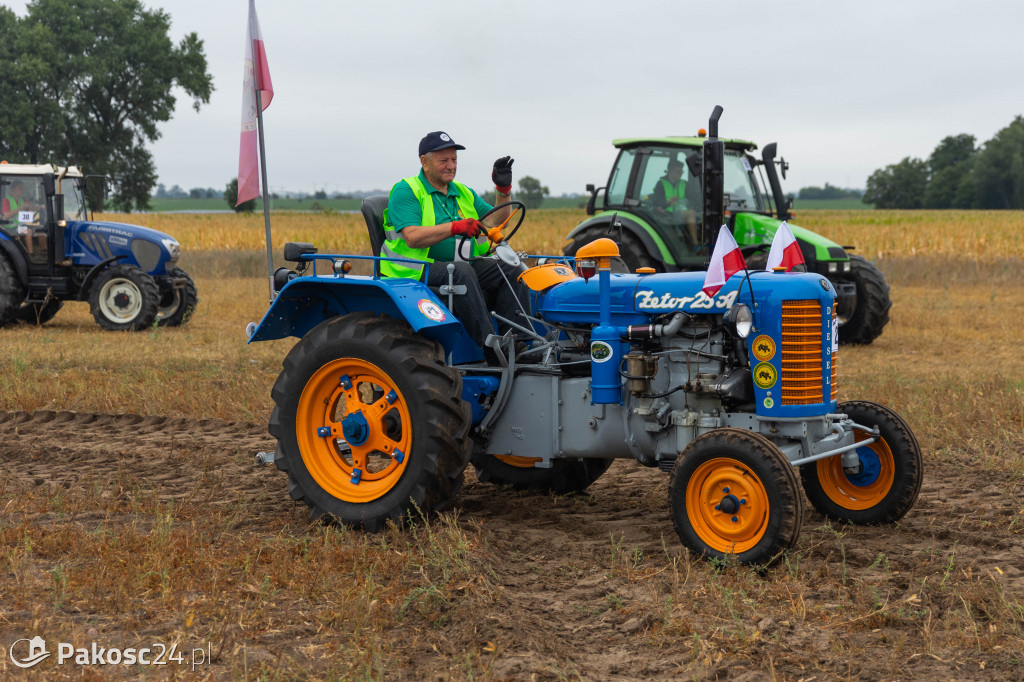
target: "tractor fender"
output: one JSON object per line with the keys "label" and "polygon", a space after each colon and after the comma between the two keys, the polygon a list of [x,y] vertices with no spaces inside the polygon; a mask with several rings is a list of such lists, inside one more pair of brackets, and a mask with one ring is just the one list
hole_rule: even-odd
{"label": "tractor fender", "polygon": [[583,231],[594,228],[604,228],[610,231],[608,236],[614,239],[617,234],[618,230],[611,227],[616,214],[624,232],[628,232],[640,240],[646,251],[653,257],[670,266],[676,266],[676,260],[663,240],[647,222],[638,217],[620,212],[610,212],[606,211],[584,221],[569,233],[566,240],[572,240]]}
{"label": "tractor fender", "polygon": [[323,320],[355,312],[370,311],[407,322],[414,331],[441,344],[454,363],[475,361],[482,357],[482,352],[474,343],[463,325],[426,285],[417,280],[401,278],[375,278],[359,276],[342,277],[310,275],[294,278],[282,288],[249,338],[249,343],[284,338],[290,336],[301,338]]}
{"label": "tractor fender", "polygon": [[93,266],[88,272],[80,285],[77,296],[77,300],[83,301],[88,300],[89,290],[93,282],[99,273],[115,262],[119,260],[127,258],[127,254],[122,254],[102,261]]}
{"label": "tractor fender", "polygon": [[28,273],[26,260],[13,241],[4,235],[0,235],[0,246],[10,257],[14,265],[17,276],[23,286],[28,287]]}

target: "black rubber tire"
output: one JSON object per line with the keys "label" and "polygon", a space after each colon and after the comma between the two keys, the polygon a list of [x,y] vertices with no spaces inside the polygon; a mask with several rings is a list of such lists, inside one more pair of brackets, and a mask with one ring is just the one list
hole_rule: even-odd
{"label": "black rubber tire", "polygon": [[97,276],[90,289],[89,296],[90,309],[96,322],[104,328],[113,331],[141,331],[150,328],[156,318],[160,296],[158,286],[153,278],[136,266],[126,265],[112,265]]}
{"label": "black rubber tire", "polygon": [[[461,399],[462,375],[445,363],[442,346],[415,333],[405,322],[367,312],[360,312],[323,321],[304,336],[285,357],[282,370],[271,392],[275,403],[268,430],[277,440],[277,467],[288,473],[291,496],[309,506],[312,519],[332,520],[373,532],[382,529],[389,518],[399,524],[411,514],[426,515],[449,506],[462,486],[472,442],[468,435],[471,422],[471,407]],[[340,362],[360,363],[377,367],[402,397],[398,402],[409,411],[410,446],[404,456],[404,467],[390,483],[392,487],[365,501],[344,500],[332,494],[317,481],[309,467],[324,466],[325,460],[314,452],[302,453],[297,434],[298,428],[315,430],[324,424],[324,418],[301,417],[300,401],[305,390],[316,397],[314,376],[323,368]],[[327,461],[325,466],[334,467],[327,475],[343,478],[347,475],[342,467]]]}
{"label": "black rubber tire", "polygon": [[19,309],[25,297],[25,289],[17,275],[16,270],[9,254],[0,248],[0,326],[3,326],[15,320]]}
{"label": "black rubber tire", "polygon": [[196,309],[198,302],[197,289],[191,277],[182,268],[174,267],[168,270],[168,276],[175,278],[185,278],[187,283],[181,288],[172,288],[162,292],[157,313],[157,325],[163,327],[183,326],[190,320]]}
{"label": "black rubber tire", "polygon": [[564,251],[565,256],[574,256],[579,248],[599,238],[605,237],[613,239],[619,245],[620,257],[611,260],[612,272],[619,273],[635,273],[638,267],[652,267],[657,272],[665,272],[664,265],[660,260],[649,254],[640,240],[630,232],[623,230],[620,241],[618,233],[609,234],[608,225],[597,225],[587,228],[574,237],[573,241]]}
{"label": "black rubber tire", "polygon": [[[878,426],[882,441],[893,457],[891,463],[886,458],[867,452],[867,457],[877,460],[880,470],[879,474],[884,480],[891,476],[891,485],[873,489],[867,486],[858,486],[857,481],[846,477],[839,465],[840,456],[801,465],[801,480],[809,501],[818,512],[830,519],[857,524],[878,524],[891,523],[903,517],[913,506],[919,494],[923,479],[923,456],[917,440],[907,423],[889,407],[866,401],[852,401],[838,405],[837,412],[847,414],[853,421],[866,427]],[[839,481],[842,486],[851,485],[850,490],[861,498],[846,497],[834,481]],[[873,498],[878,501],[865,507]],[[868,450],[873,450],[874,446],[867,446]]]}
{"label": "black rubber tire", "polygon": [[501,485],[510,485],[516,490],[528,490],[565,494],[583,491],[605,473],[614,461],[610,459],[555,460],[550,468],[521,467],[506,463],[489,454],[474,454],[472,461],[477,477],[480,481]]}
{"label": "black rubber tire", "polygon": [[63,306],[64,302],[61,299],[51,298],[44,303],[25,303],[19,309],[16,315],[17,320],[22,323],[32,325],[42,325],[51,320]]}
{"label": "black rubber tire", "polygon": [[844,344],[869,344],[882,333],[884,327],[889,321],[889,314],[891,306],[890,288],[881,272],[871,262],[860,256],[850,254],[851,271],[843,276],[844,281],[853,282],[856,286],[856,301],[854,309],[845,321],[840,320],[839,331],[839,343]]}
{"label": "black rubber tire", "polygon": [[[704,434],[691,441],[679,456],[672,473],[669,485],[669,503],[675,530],[685,546],[704,557],[721,559],[732,558],[744,564],[770,564],[778,560],[784,551],[794,547],[800,534],[803,517],[803,497],[800,493],[795,469],[773,443],[760,434],[736,428],[722,428]],[[687,495],[694,499],[694,511],[699,513],[695,519],[688,514]],[[709,488],[711,480],[717,482],[714,491]],[[720,528],[733,531],[732,538]],[[727,503],[734,505],[734,509],[722,508]],[[728,482],[719,490],[722,481]],[[743,494],[737,499],[733,493]]]}

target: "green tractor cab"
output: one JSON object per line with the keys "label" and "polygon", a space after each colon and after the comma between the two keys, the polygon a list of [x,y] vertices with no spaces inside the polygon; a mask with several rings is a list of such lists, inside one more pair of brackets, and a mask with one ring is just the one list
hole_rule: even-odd
{"label": "green tractor cab", "polygon": [[[619,152],[605,187],[586,186],[591,195],[587,208],[588,218],[569,233],[565,254],[572,257],[580,247],[601,237],[611,237],[619,243],[621,256],[616,265],[620,272],[632,272],[641,267],[652,267],[659,272],[704,270],[712,247],[704,232],[701,178],[705,135],[693,137],[631,138],[612,141]],[[776,160],[776,143],[766,145],[759,159],[753,155],[758,145],[745,140],[725,139],[719,177],[724,190],[724,212],[721,219],[732,231],[751,269],[764,269],[772,240],[781,222],[790,220],[792,199],[782,191],[778,170],[784,178],[788,165],[784,159]],[[803,253],[807,270],[828,277],[836,291],[841,343],[868,344],[878,337],[889,320],[890,290],[881,272],[864,257],[847,253],[853,246],[842,246],[810,230],[788,223]],[[712,224],[706,234],[715,234]]]}

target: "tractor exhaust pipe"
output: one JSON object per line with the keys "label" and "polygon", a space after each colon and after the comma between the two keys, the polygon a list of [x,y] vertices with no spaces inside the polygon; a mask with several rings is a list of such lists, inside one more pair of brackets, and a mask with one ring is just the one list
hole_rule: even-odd
{"label": "tractor exhaust pipe", "polygon": [[708,267],[718,231],[724,220],[724,143],[718,139],[718,122],[723,112],[723,108],[716,104],[709,120],[709,137],[703,144],[702,184],[703,194],[703,216],[701,228],[701,241],[706,254],[705,268]]}
{"label": "tractor exhaust pipe", "polygon": [[789,212],[789,203],[784,194],[775,165],[775,159],[777,148],[777,143],[773,142],[765,146],[762,152],[762,158],[765,167],[765,171],[770,187],[776,207],[776,217],[780,220],[788,220],[791,216]]}

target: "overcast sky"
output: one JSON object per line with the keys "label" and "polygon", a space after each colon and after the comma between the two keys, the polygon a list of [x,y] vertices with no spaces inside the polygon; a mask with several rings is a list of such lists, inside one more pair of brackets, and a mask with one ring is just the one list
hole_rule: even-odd
{"label": "overcast sky", "polygon": [[[418,170],[417,144],[426,131],[444,130],[468,149],[460,154],[459,180],[484,191],[490,188],[489,169],[496,156],[513,155],[515,178],[528,174],[540,179],[555,194],[582,191],[586,182],[604,184],[614,156],[612,138],[696,133],[717,103],[724,107],[720,135],[776,143],[791,167],[785,189],[829,183],[845,187],[863,187],[870,172],[908,156],[926,158],[944,136],[969,132],[982,143],[1022,113],[1024,3],[1014,0],[867,0],[687,1],[531,0],[479,2],[256,0],[276,96],[264,115],[270,189],[340,191],[385,188]],[[242,63],[248,0],[143,0],[171,15],[173,40],[194,31],[202,38],[216,91],[198,114],[182,91],[174,118],[160,127],[162,138],[151,146],[162,184],[222,188],[237,172]],[[23,16],[25,1],[5,2]]]}

